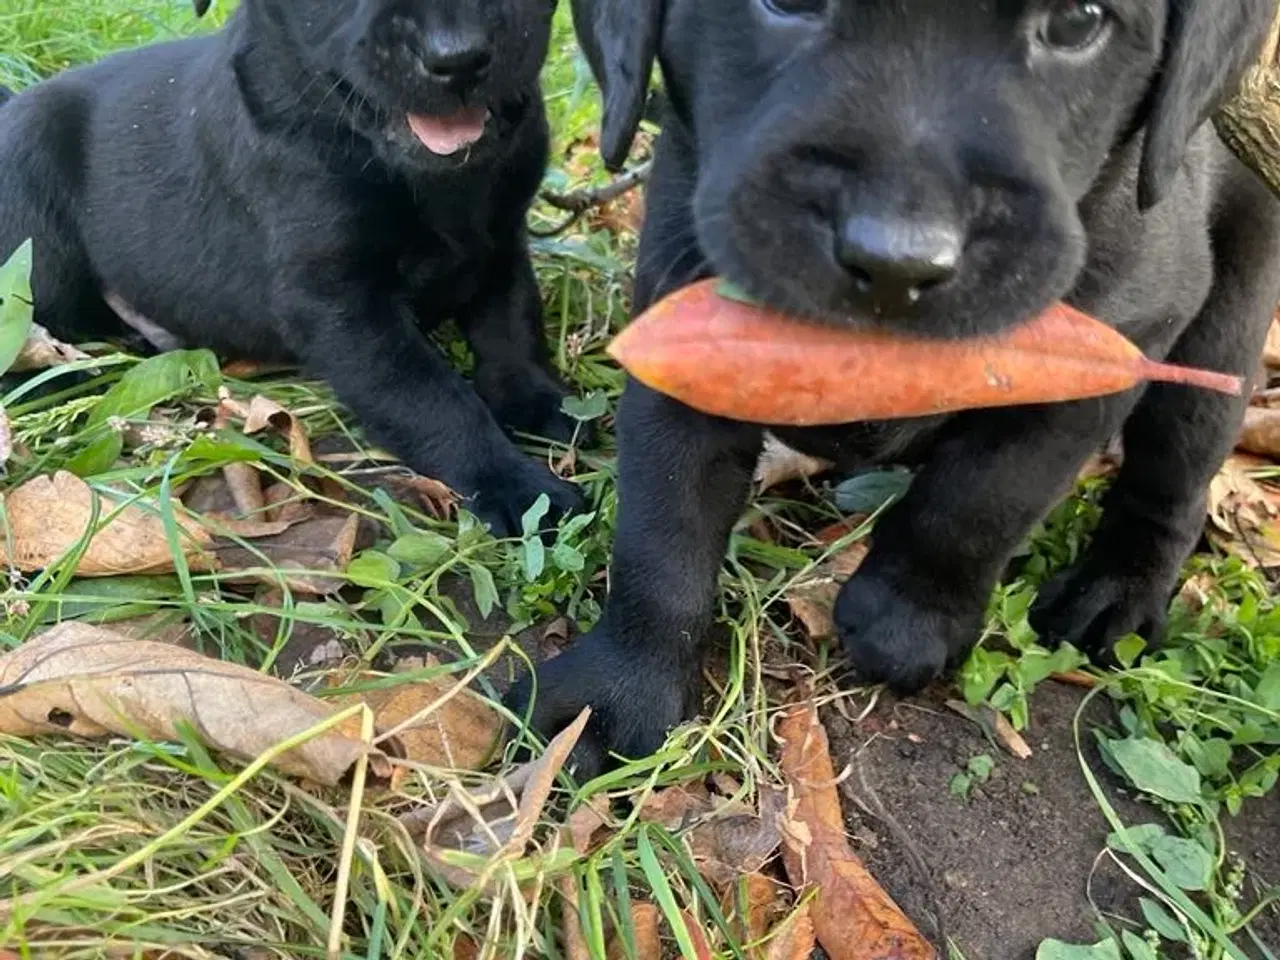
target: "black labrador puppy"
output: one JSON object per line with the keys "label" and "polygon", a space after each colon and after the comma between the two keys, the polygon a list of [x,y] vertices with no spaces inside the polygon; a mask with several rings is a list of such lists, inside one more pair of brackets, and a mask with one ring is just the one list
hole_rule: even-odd
{"label": "black labrador puppy", "polygon": [[[565,441],[574,427],[560,409],[564,391],[548,367],[538,291],[527,248],[524,219],[546,168],[549,137],[539,85],[556,0],[245,0],[226,26],[213,35],[126,52],[38,84],[0,108],[0,257],[33,237],[36,320],[63,336],[110,336],[137,330],[161,350],[189,344],[256,359],[294,361],[329,381],[371,435],[418,471],[446,482],[473,501],[469,506],[501,536],[518,531],[521,514],[544,492],[561,513],[579,505],[578,489],[519,452],[502,427]],[[456,318],[477,356],[474,389],[447,365],[420,330]]]}
{"label": "black labrador puppy", "polygon": [[[1111,323],[1154,357],[1252,376],[1280,290],[1280,203],[1223,148],[1207,120],[1258,52],[1275,8],[1273,0],[584,0],[573,0],[583,45],[605,92],[605,159],[617,167],[635,131],[654,57],[659,58],[669,102],[650,188],[636,284],[636,310],[700,277],[723,274],[760,299],[821,324],[866,324],[942,338],[994,333],[1025,320],[1059,297]],[[1043,590],[1032,621],[1043,637],[1098,652],[1132,630],[1157,637],[1181,567],[1202,531],[1207,483],[1232,446],[1245,401],[1180,387],[1155,386],[1103,399],[833,428],[778,431],[786,443],[853,468],[891,460],[919,465],[909,493],[881,521],[867,562],[841,592],[835,614],[846,654],[861,677],[912,692],[936,677],[974,645],[993,586],[1029,529],[1065,494],[1086,459],[1122,429],[1127,463],[1106,499],[1104,520],[1082,562]],[[611,752],[644,756],[698,705],[698,650],[716,608],[716,581],[729,536],[747,499],[763,428],[702,415],[631,381],[620,409],[620,504],[607,613],[573,649],[540,667],[532,717],[541,731],[552,732],[589,703],[595,714],[580,760],[588,773]],[[525,708],[532,686],[527,678],[514,692],[514,706]]]}

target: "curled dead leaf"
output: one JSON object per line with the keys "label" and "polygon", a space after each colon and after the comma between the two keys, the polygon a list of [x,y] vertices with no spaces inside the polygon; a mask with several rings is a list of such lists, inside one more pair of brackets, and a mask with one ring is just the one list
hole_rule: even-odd
{"label": "curled dead leaf", "polygon": [[796,888],[814,887],[818,890],[811,912],[817,939],[831,960],[937,960],[934,949],[855,856],[848,843],[826,733],[819,720],[814,702],[809,699],[787,708],[777,728],[782,745],[780,764],[793,793],[791,841],[783,844],[783,859],[789,879]]}
{"label": "curled dead leaf", "polygon": [[[518,767],[502,778],[497,778],[486,790],[450,797],[437,806],[420,809],[402,817],[401,822],[412,834],[424,834],[422,846],[426,858],[446,881],[462,889],[474,886],[495,858],[514,860],[524,855],[553,788],[555,779],[567,761],[590,717],[590,708],[585,708],[576,720],[551,741],[543,755],[536,760]],[[466,855],[461,861],[453,852]]]}
{"label": "curled dead leaf", "polygon": [[90,355],[76,347],[58,340],[43,326],[32,323],[27,338],[10,370],[15,373],[41,370],[63,365],[76,361],[91,359]]}
{"label": "curled dead leaf", "polygon": [[[250,760],[285,740],[308,731],[337,713],[333,706],[246,667],[215,660],[185,648],[148,641],[134,641],[108,630],[70,621],[55,627],[0,658],[0,732],[21,737],[53,734],[100,737],[111,734],[166,741],[181,740],[179,727],[188,724],[211,749]],[[362,755],[369,754],[371,773],[384,782],[391,773],[386,755],[353,737],[332,729],[277,757],[276,766],[289,774],[327,785],[337,785]]]}
{"label": "curled dead leaf", "polygon": [[1242,431],[1236,447],[1242,451],[1275,460],[1280,460],[1280,408],[1252,406],[1246,409]]}
{"label": "curled dead leaf", "polygon": [[[38,476],[3,496],[9,526],[8,535],[0,545],[0,558],[26,573],[46,568],[75,548],[90,530],[93,521],[95,493],[82,479],[62,470],[53,476]],[[87,577],[166,573],[175,570],[175,558],[162,518],[153,504],[149,510],[139,501],[117,494],[99,494],[98,526],[76,567],[76,575]],[[175,508],[178,548],[192,570],[215,569],[217,561],[210,549],[212,539],[199,523]]]}
{"label": "curled dead leaf", "polygon": [[801,453],[788,446],[771,433],[766,433],[763,448],[756,467],[754,478],[759,490],[763,492],[792,480],[805,480],[830,470],[834,466],[832,462]]}
{"label": "curled dead leaf", "polygon": [[399,476],[394,482],[411,492],[417,499],[426,513],[434,519],[447,520],[454,516],[461,501],[462,497],[441,481],[417,475]]}
{"label": "curled dead leaf", "polygon": [[288,439],[291,459],[303,464],[309,464],[314,462],[309,440],[304,426],[291,412],[276,402],[262,395],[258,395],[252,398],[245,416],[244,432],[249,436],[262,431],[269,427]]}
{"label": "curled dead leaf", "polygon": [[1275,469],[1266,461],[1246,454],[1233,454],[1225,463],[1209,486],[1209,539],[1220,548],[1237,556],[1250,566],[1268,568],[1280,566],[1280,488],[1254,477],[1261,472]]}

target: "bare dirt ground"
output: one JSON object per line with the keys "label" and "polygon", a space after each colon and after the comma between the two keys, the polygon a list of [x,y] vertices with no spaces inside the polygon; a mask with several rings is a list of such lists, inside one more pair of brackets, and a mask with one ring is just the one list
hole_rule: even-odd
{"label": "bare dirt ground", "polygon": [[[936,916],[940,911],[945,932],[969,960],[1031,960],[1039,943],[1049,937],[1072,942],[1094,942],[1095,907],[1113,916],[1140,917],[1136,898],[1142,891],[1108,858],[1098,859],[1110,830],[1080,771],[1071,726],[1081,698],[1076,689],[1047,683],[1033,698],[1033,721],[1027,739],[1035,754],[1022,762],[992,747],[978,727],[945,708],[945,691],[913,700],[886,703],[857,727],[832,711],[825,716],[837,764],[852,762],[855,770],[842,787],[849,827],[857,849],[884,886],[929,935],[937,934]],[[1280,881],[1280,804],[1274,798],[1253,803],[1227,827],[1230,846],[1245,856],[1256,879]],[[1090,743],[1085,753],[1126,823],[1160,822],[1162,813],[1117,789]],[[989,781],[963,801],[951,795],[948,781],[974,757],[985,754],[997,761]],[[1255,927],[1273,952],[1280,948],[1280,911],[1273,908]],[[864,809],[889,813],[896,826]],[[915,867],[909,847],[915,847],[920,863]]]}

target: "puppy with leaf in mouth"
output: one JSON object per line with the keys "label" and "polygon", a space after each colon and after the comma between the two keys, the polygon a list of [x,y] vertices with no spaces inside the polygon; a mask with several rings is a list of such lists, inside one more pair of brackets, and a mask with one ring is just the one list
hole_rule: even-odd
{"label": "puppy with leaf in mouth", "polygon": [[[567,441],[574,427],[560,409],[565,390],[548,367],[538,290],[527,247],[524,219],[545,171],[549,135],[538,80],[548,45],[555,0],[245,0],[223,28],[211,35],[128,51],[52,78],[8,100],[0,110],[0,258],[33,239],[36,320],[63,338],[106,337],[137,331],[156,348],[208,347],[230,356],[297,363],[330,383],[370,436],[419,472],[449,483],[499,536],[517,532],[523,512],[544,492],[558,515],[578,508],[578,490],[520,452],[503,429]],[[477,356],[474,383],[465,381],[428,342],[422,331],[450,317],[457,321]],[[195,0],[196,14],[204,14],[210,0]]]}

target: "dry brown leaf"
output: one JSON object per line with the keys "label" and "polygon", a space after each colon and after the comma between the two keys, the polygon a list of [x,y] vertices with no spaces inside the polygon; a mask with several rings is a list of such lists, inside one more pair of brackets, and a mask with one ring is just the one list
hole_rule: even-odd
{"label": "dry brown leaf", "polygon": [[[128,639],[110,631],[69,621],[29,641],[0,659],[0,732],[20,737],[54,734],[100,737],[112,734],[160,740],[180,740],[179,725],[190,725],[209,748],[251,760],[282,741],[307,731],[335,714],[335,707],[279,681],[238,665],[215,660],[181,647]],[[336,730],[323,733],[277,758],[275,765],[289,774],[327,785],[337,785],[360,756],[369,754],[373,774],[385,781],[391,770],[384,753]]]}
{"label": "dry brown leaf", "polygon": [[789,879],[796,888],[817,887],[812,916],[817,939],[831,960],[937,960],[934,949],[854,855],[847,840],[826,733],[818,718],[812,699],[788,707],[777,729],[782,744],[780,764],[793,792],[791,815],[793,827],[783,845],[783,859]]}
{"label": "dry brown leaf", "polygon": [[291,524],[300,523],[316,515],[316,505],[308,499],[306,494],[300,492],[288,483],[278,482],[264,490],[264,498],[267,505],[266,516],[268,520]]}
{"label": "dry brown leaf", "polygon": [[[292,591],[312,595],[334,594],[347,584],[343,577],[333,575],[345,572],[354,551],[359,527],[359,518],[353,513],[334,516],[318,516],[291,526],[282,533],[255,540],[252,550],[234,543],[218,543],[217,553],[222,566],[229,571],[246,571],[246,577],[271,586],[278,586],[281,576]],[[264,555],[266,560],[261,559],[254,550]]]}
{"label": "dry brown leaf", "polygon": [[[473,887],[481,874],[448,859],[450,850],[485,857],[486,862],[499,858],[509,861],[523,856],[548,799],[556,777],[567,761],[590,717],[590,709],[585,707],[578,719],[553,739],[542,756],[533,762],[521,765],[493,784],[488,790],[469,795],[464,802],[454,796],[434,808],[425,808],[402,817],[401,822],[412,832],[426,831],[422,844],[425,855],[444,879],[461,888]],[[480,820],[474,817],[468,808],[479,812]]]}
{"label": "dry brown leaf", "polygon": [[464,935],[458,938],[454,943],[452,955],[453,960],[476,960],[480,955],[480,947],[474,940]]}
{"label": "dry brown leaf", "polygon": [[300,463],[309,464],[314,462],[307,433],[301,421],[281,405],[263,395],[256,395],[251,401],[245,418],[244,433],[250,435],[260,432],[270,427],[288,439],[291,458]]}
{"label": "dry brown leaf", "polygon": [[837,633],[833,617],[834,606],[841,586],[831,578],[822,580],[797,583],[786,591],[785,597],[792,615],[799,620],[807,636],[814,641],[832,640]]}
{"label": "dry brown leaf", "polygon": [[[0,558],[26,573],[46,568],[77,546],[89,530],[93,519],[94,492],[82,479],[64,471],[52,476],[38,476],[3,496],[9,527],[8,539],[0,545]],[[121,509],[116,509],[130,498],[101,494],[97,529],[76,568],[76,574],[84,577],[169,573],[175,569],[173,555],[160,514],[133,502]],[[212,538],[199,524],[176,509],[179,543],[189,568],[196,570],[214,569],[217,561],[209,549]],[[110,515],[111,523],[102,524]]]}
{"label": "dry brown leaf", "polygon": [[801,453],[788,446],[771,433],[766,433],[762,452],[756,466],[754,478],[759,490],[763,492],[791,480],[805,480],[830,470],[834,466],[832,462]]}
{"label": "dry brown leaf", "polygon": [[1280,409],[1256,406],[1252,406],[1246,409],[1245,416],[1240,437],[1237,443],[1237,448],[1246,452],[1280,461]]}
{"label": "dry brown leaf", "polygon": [[[662,960],[663,956],[659,923],[661,915],[659,910],[653,903],[638,901],[631,904],[630,912],[634,938],[635,960]],[[613,935],[607,948],[607,960],[626,960],[627,954],[621,933]]]}
{"label": "dry brown leaf", "polygon": [[249,540],[277,536],[294,526],[291,522],[248,519],[232,519],[206,518],[206,524],[212,532],[218,535]]}
{"label": "dry brown leaf", "polygon": [[227,464],[221,469],[227,484],[238,514],[241,517],[260,514],[264,510],[266,502],[261,484],[261,474],[249,463],[237,462]]}
{"label": "dry brown leaf", "polygon": [[0,467],[7,463],[13,455],[11,422],[4,408],[0,406]]}
{"label": "dry brown leaf", "polygon": [[[435,678],[372,690],[339,699],[345,705],[363,700],[374,712],[375,724],[380,733],[393,730],[407,760],[435,767],[457,770],[479,770],[486,766],[498,746],[503,729],[503,721],[490,704],[469,689],[459,687],[458,677],[443,675]],[[425,659],[406,660],[396,665],[396,671],[401,673],[441,667],[439,659],[430,655]],[[446,701],[433,708],[434,704],[447,697]]]}
{"label": "dry brown leaf", "polygon": [[1177,599],[1192,613],[1199,613],[1209,602],[1213,594],[1213,588],[1216,582],[1215,576],[1210,571],[1202,571],[1187,579],[1179,590]]}
{"label": "dry brown leaf", "polygon": [[447,520],[453,517],[462,498],[443,482],[430,478],[415,475],[407,479],[407,486],[415,493],[427,514],[436,520]]}
{"label": "dry brown leaf", "polygon": [[1025,760],[1032,756],[1032,750],[1023,738],[1000,712],[985,704],[974,706],[959,700],[947,700],[946,705],[949,709],[973,723],[991,740],[998,743],[1015,758]]}
{"label": "dry brown leaf", "polygon": [[705,931],[701,924],[687,911],[680,911],[680,917],[685,926],[694,949],[695,960],[714,960],[714,955]]}
{"label": "dry brown leaf", "polygon": [[[395,471],[377,479],[377,486],[382,487],[397,500],[416,509],[421,509],[434,519],[447,520],[454,516],[461,497],[440,481],[414,474],[407,471]],[[322,462],[329,458],[321,457]]]}
{"label": "dry brown leaf", "polygon": [[[743,877],[743,896],[740,910],[737,900],[737,884],[725,891],[723,906],[726,914],[737,912],[736,931],[743,944],[754,944],[763,941],[777,922],[785,916],[787,907],[782,884],[762,873],[754,872]],[[753,949],[750,954],[753,960],[757,960],[764,955],[763,949]]]}
{"label": "dry brown leaf", "polygon": [[743,874],[759,871],[777,851],[781,843],[778,821],[785,801],[777,791],[762,790],[759,813],[741,803],[712,796],[702,784],[670,787],[652,794],[642,805],[638,815],[642,821],[659,823],[670,830],[687,830],[692,857],[701,874],[716,887],[723,890]]}
{"label": "dry brown leaf", "polygon": [[1122,461],[1121,457],[1114,453],[1107,452],[1093,455],[1081,469],[1077,477],[1078,482],[1112,476],[1119,471]]}
{"label": "dry brown leaf", "polygon": [[579,853],[584,854],[589,852],[597,835],[609,825],[609,799],[603,794],[598,794],[576,809],[569,817],[566,826],[571,846]]}
{"label": "dry brown leaf", "polygon": [[[341,636],[334,629],[318,624],[313,624],[290,617],[287,622],[288,630],[287,637],[275,660],[274,671],[278,676],[289,677],[298,671],[324,667],[336,667],[344,660],[347,651]],[[282,620],[280,616],[264,612],[253,614],[249,620],[250,627],[259,637],[266,648],[273,649],[278,640]],[[262,588],[257,597],[257,605],[280,610],[284,605],[284,593],[277,588]]]}
{"label": "dry brown leaf", "polygon": [[1226,462],[1210,484],[1209,497],[1209,539],[1220,548],[1237,556],[1250,566],[1269,568],[1280,566],[1280,489],[1254,478],[1253,474],[1260,470],[1274,470],[1274,464],[1246,454],[1234,454]]}
{"label": "dry brown leaf", "polygon": [[590,949],[583,935],[579,913],[579,901],[577,883],[573,873],[564,873],[557,882],[557,887],[564,901],[562,905],[562,931],[566,957],[570,960],[591,960]]}
{"label": "dry brown leaf", "polygon": [[1280,316],[1272,319],[1266,340],[1264,352],[1264,362],[1267,368],[1273,370],[1280,370]]}
{"label": "dry brown leaf", "polygon": [[805,904],[802,908],[775,929],[762,956],[764,960],[810,960],[817,945],[815,928],[811,913],[811,904]]}
{"label": "dry brown leaf", "polygon": [[53,337],[46,328],[38,324],[32,324],[26,340],[10,370],[15,373],[47,369],[80,360],[91,359],[90,355],[74,346],[63,342]]}
{"label": "dry brown leaf", "polygon": [[1025,740],[1016,730],[1003,713],[993,710],[993,724],[997,740],[1016,758],[1022,760],[1030,759],[1033,754],[1032,750]]}
{"label": "dry brown leaf", "polygon": [[1059,683],[1084,689],[1094,689],[1098,684],[1098,679],[1090,674],[1077,670],[1052,675],[1051,679]]}
{"label": "dry brown leaf", "polygon": [[802,624],[808,637],[816,642],[835,638],[837,632],[833,617],[834,607],[841,587],[858,569],[870,550],[870,540],[864,539],[855,542],[815,568],[810,574],[795,582],[785,593],[785,598],[792,613]]}

